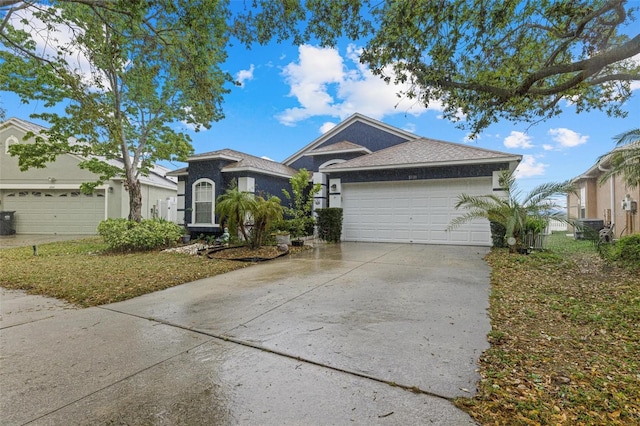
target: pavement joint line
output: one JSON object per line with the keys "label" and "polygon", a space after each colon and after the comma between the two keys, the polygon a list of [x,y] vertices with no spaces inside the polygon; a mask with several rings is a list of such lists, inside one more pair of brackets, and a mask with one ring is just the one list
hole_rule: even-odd
{"label": "pavement joint line", "polygon": [[343,277],[357,269],[371,263],[376,263],[375,261],[388,254],[394,251],[399,250],[401,246],[397,246],[397,247],[393,249],[388,251],[381,255],[369,261],[361,263],[361,264],[329,280],[319,284],[306,291],[303,292],[285,301],[254,317],[230,329],[223,332],[223,335],[239,328],[240,327],[244,327],[255,320],[276,310],[288,303],[314,291],[338,279]]}
{"label": "pavement joint line", "polygon": [[[74,400],[37,417],[29,420],[22,425],[26,425],[42,419],[63,409],[103,391],[127,380],[135,376],[173,359],[181,355],[208,343],[210,341],[205,341],[182,351],[178,353],[132,373],[101,388],[93,391]],[[114,312],[122,314],[122,312],[112,311]]]}
{"label": "pavement joint line", "polygon": [[[219,334],[196,329],[156,318],[150,317],[119,311],[115,309],[99,306],[98,308],[155,322],[187,331],[204,335],[219,340],[258,350],[320,367],[334,371],[366,379],[415,393],[418,393],[444,400],[449,402],[453,402],[455,398],[442,395],[416,387],[402,384],[363,373],[329,365],[283,352],[229,336],[225,335],[228,331]],[[303,295],[313,291],[369,263],[373,263],[378,259],[393,251],[397,250],[401,247],[396,248],[376,258],[366,262],[334,278],[316,286],[292,298],[269,310],[246,322],[229,330],[229,332],[252,321],[257,318],[266,314]]]}
{"label": "pavement joint line", "polygon": [[232,337],[196,329],[155,318],[138,315],[119,311],[109,308],[100,307],[103,309],[126,315],[157,322],[161,324],[210,337],[222,341],[236,344],[245,347],[276,355],[334,371],[388,385],[392,387],[396,387],[413,393],[422,394],[444,400],[453,403],[456,397],[449,397],[413,386],[398,383],[363,373],[325,364],[320,362],[297,356],[281,351],[264,347],[260,345]]}
{"label": "pavement joint line", "polygon": [[4,330],[19,326],[30,324],[44,320],[54,318],[55,316],[56,315],[53,315],[49,316],[19,323],[6,326],[7,327],[0,327],[0,330]]}

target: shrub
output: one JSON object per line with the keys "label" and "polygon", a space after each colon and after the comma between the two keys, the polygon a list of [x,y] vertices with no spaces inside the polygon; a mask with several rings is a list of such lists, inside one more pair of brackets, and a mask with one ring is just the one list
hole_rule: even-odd
{"label": "shrub", "polygon": [[108,219],[101,222],[98,227],[98,232],[103,238],[110,250],[117,251],[132,251],[151,250],[173,245],[182,236],[182,227],[176,224],[162,219],[144,220],[138,222],[121,219]]}
{"label": "shrub", "polygon": [[640,269],[640,234],[633,234],[620,238],[611,249],[607,256],[609,260],[618,264],[621,266],[636,269]]}
{"label": "shrub", "polygon": [[498,222],[492,221],[491,220],[490,225],[492,244],[493,248],[502,248],[506,247],[506,243],[505,239],[506,233],[506,227],[502,224]]}
{"label": "shrub", "polygon": [[329,242],[340,242],[341,236],[343,213],[342,208],[326,208],[316,210],[318,217],[317,221],[319,238]]}

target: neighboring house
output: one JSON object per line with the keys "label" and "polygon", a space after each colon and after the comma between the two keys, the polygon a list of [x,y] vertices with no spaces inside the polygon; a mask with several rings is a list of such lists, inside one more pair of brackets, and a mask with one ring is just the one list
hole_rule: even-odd
{"label": "neighboring house", "polygon": [[[98,177],[90,171],[80,169],[78,165],[84,158],[71,154],[60,155],[45,168],[20,171],[18,165],[18,158],[9,155],[8,148],[12,144],[33,143],[33,140],[23,141],[24,136],[30,131],[36,134],[45,129],[41,126],[16,118],[11,118],[0,124],[0,211],[15,211],[14,222],[16,233],[21,234],[96,234],[99,222],[107,218],[129,217],[129,198],[122,178],[115,178],[106,182],[90,195],[83,194],[80,190],[81,183],[95,181]],[[161,207],[168,208],[168,200],[175,199],[177,192],[177,183],[171,178],[166,177],[167,169],[156,166],[149,176],[141,177],[143,200],[142,212],[144,219],[159,216],[171,217],[163,211],[159,211]],[[111,164],[121,166],[122,162],[110,160]]]}
{"label": "neighboring house", "polygon": [[479,220],[447,231],[450,220],[465,213],[454,208],[459,194],[482,195],[499,191],[498,175],[501,170],[515,169],[522,156],[424,138],[359,114],[354,114],[282,162],[278,163],[227,149],[192,156],[188,160],[188,167],[169,173],[178,177],[178,211],[184,211],[184,220],[193,232],[220,232],[220,224],[215,212],[215,200],[235,178],[240,190],[282,196],[282,188],[289,188],[288,180],[301,167],[313,172],[313,181],[323,188],[314,201],[314,208],[341,207],[344,215],[342,239],[348,241],[393,242],[476,245],[491,245],[489,223]]}
{"label": "neighboring house", "polygon": [[618,176],[608,179],[605,183],[600,183],[601,177],[610,165],[610,159],[606,156],[582,174],[571,181],[576,185],[576,193],[568,195],[567,200],[568,218],[573,219],[579,219],[588,223],[608,226],[613,225],[613,234],[617,237],[640,232],[640,218],[637,212],[637,205],[640,198],[640,188],[631,189],[625,185],[622,177]]}

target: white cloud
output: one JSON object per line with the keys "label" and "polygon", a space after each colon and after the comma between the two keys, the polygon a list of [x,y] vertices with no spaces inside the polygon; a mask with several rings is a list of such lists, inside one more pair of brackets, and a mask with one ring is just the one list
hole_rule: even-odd
{"label": "white cloud", "polygon": [[[640,90],[640,81],[636,80],[630,83],[630,88],[632,91],[636,90]],[[635,55],[629,59],[631,62],[637,66],[640,66],[640,54]]]}
{"label": "white cloud", "polygon": [[323,134],[334,128],[337,124],[332,122],[325,122],[320,128],[320,133]]}
{"label": "white cloud", "polygon": [[570,148],[578,146],[587,142],[589,136],[585,136],[566,128],[551,128],[548,132],[552,140],[556,142],[560,147],[566,148]]}
{"label": "white cloud", "polygon": [[[299,47],[298,61],[289,63],[282,71],[286,82],[290,87],[290,96],[295,97],[300,106],[287,109],[277,116],[278,120],[285,125],[293,125],[297,122],[313,116],[326,115],[343,119],[356,112],[381,120],[384,116],[402,112],[418,116],[428,109],[443,110],[442,103],[435,102],[426,108],[417,101],[398,97],[397,93],[407,89],[406,85],[387,84],[379,76],[374,76],[368,68],[359,62],[360,49],[353,44],[348,46],[346,54],[342,57],[336,49],[303,45]],[[389,75],[391,70],[389,68],[385,74]]]}
{"label": "white cloud", "polygon": [[544,175],[545,171],[548,166],[548,164],[539,163],[534,156],[530,155],[524,155],[522,160],[518,166],[515,172],[516,178],[524,178],[528,177]]}
{"label": "white cloud", "polygon": [[271,161],[276,161],[271,158],[267,156],[261,156],[260,158]]}
{"label": "white cloud", "polygon": [[241,70],[237,73],[235,77],[236,81],[240,84],[240,87],[244,87],[246,81],[250,81],[253,80],[254,76],[253,74],[255,69],[254,64],[251,64],[249,69],[247,70]]}
{"label": "white cloud", "polygon": [[531,143],[531,137],[523,132],[516,131],[512,131],[511,134],[504,139],[504,146],[508,148],[521,148],[525,149],[534,147]]}
{"label": "white cloud", "polygon": [[403,131],[404,130],[408,132],[415,133],[416,129],[416,127],[415,123],[408,123],[403,127]]}
{"label": "white cloud", "polygon": [[555,148],[551,145],[547,144],[543,144],[542,146],[545,151],[549,151],[554,149]]}

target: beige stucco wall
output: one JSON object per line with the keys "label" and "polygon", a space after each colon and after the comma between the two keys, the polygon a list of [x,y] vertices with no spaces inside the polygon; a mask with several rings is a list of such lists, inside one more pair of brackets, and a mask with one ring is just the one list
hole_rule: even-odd
{"label": "beige stucco wall", "polygon": [[570,218],[580,218],[580,200],[581,188],[585,188],[586,199],[585,202],[586,214],[585,218],[590,219],[602,219],[607,225],[609,213],[611,216],[611,220],[615,225],[615,236],[628,235],[632,229],[633,233],[640,233],[640,212],[630,216],[621,206],[621,202],[628,193],[634,201],[640,202],[640,188],[632,189],[627,187],[620,176],[600,184],[598,177],[582,178],[575,183],[578,187],[577,194],[570,194],[567,198],[567,209]]}
{"label": "beige stucco wall", "polygon": [[37,169],[33,168],[23,172],[19,170],[18,162],[18,158],[10,156],[7,152],[7,141],[12,137],[20,143],[29,143],[22,140],[26,132],[14,126],[7,127],[9,128],[0,129],[0,184],[6,187],[20,185],[31,185],[51,189],[63,188],[65,184],[80,188],[80,183],[95,180],[95,175],[87,170],[79,169],[78,164],[81,160],[71,155],[61,155],[54,162],[48,163],[46,168]]}
{"label": "beige stucco wall", "polygon": [[[14,143],[33,143],[33,140],[27,141],[22,140],[27,132],[18,126],[11,125],[0,129],[0,210],[4,209],[2,204],[3,196],[10,190],[24,189],[33,190],[64,190],[79,189],[82,182],[91,182],[97,180],[97,176],[89,171],[80,169],[77,164],[83,160],[73,155],[59,155],[55,162],[47,163],[47,168],[37,169],[30,169],[23,172],[19,170],[17,157],[11,157],[7,152],[7,141]],[[105,214],[107,218],[129,217],[129,197],[121,179],[106,181],[104,187],[104,199],[106,203]],[[142,210],[143,218],[153,218],[152,209],[159,199],[164,199],[177,196],[177,187],[150,185],[143,183],[142,188],[143,205]]]}

